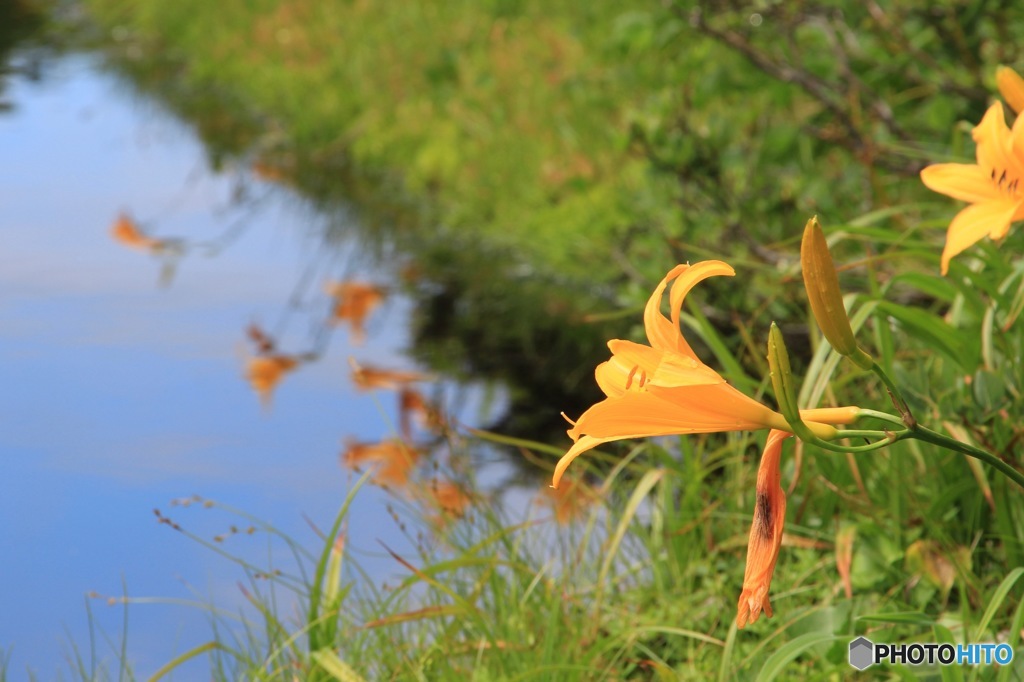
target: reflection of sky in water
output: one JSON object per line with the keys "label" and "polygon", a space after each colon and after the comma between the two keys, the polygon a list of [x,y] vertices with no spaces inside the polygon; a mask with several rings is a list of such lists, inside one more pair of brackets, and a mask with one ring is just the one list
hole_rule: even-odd
{"label": "reflection of sky in water", "polygon": [[[317,218],[282,192],[254,215],[243,236],[218,257],[187,256],[169,288],[157,286],[159,264],[153,257],[113,243],[107,231],[119,210],[129,210],[158,236],[182,236],[201,241],[218,235],[241,213],[229,209],[232,181],[207,174],[201,149],[187,131],[78,59],[66,61],[42,84],[13,83],[8,93],[17,110],[0,118],[0,382],[0,614],[0,646],[10,650],[13,675],[31,667],[45,679],[52,676],[67,652],[65,630],[79,647],[89,648],[83,595],[92,590],[118,596],[123,579],[131,596],[190,597],[189,588],[229,609],[243,602],[235,581],[244,580],[242,571],[155,521],[154,506],[208,540],[239,520],[213,509],[169,507],[170,500],[196,493],[256,514],[314,548],[314,536],[302,515],[327,528],[342,500],[351,477],[337,465],[342,436],[373,440],[388,435],[394,408],[392,394],[356,394],[348,381],[347,356],[386,366],[409,366],[401,356],[403,301],[393,301],[370,318],[368,344],[351,348],[345,329],[336,330],[327,356],[287,377],[275,393],[272,412],[264,413],[242,376],[243,327],[253,319],[274,325],[317,248]],[[172,606],[138,605],[129,610],[129,651],[140,675],[148,675],[174,655],[211,638],[204,613]],[[349,547],[379,555],[378,537],[401,549],[379,491],[368,489],[356,498]],[[224,547],[265,565],[267,538],[260,535],[229,537]],[[98,600],[92,606],[98,626],[117,636],[123,612]],[[286,351],[306,351],[308,317],[298,318],[283,341]],[[363,554],[362,565],[390,572],[395,564]],[[204,660],[178,678],[206,670]],[[116,656],[101,642],[101,659]]]}

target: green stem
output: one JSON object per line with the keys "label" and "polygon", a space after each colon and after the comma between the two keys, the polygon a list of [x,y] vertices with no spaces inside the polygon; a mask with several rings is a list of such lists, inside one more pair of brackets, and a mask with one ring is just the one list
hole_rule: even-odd
{"label": "green stem", "polygon": [[860,409],[857,416],[858,419],[863,418],[872,418],[887,422],[901,426],[905,426],[903,420],[899,417],[886,412],[867,409]]}
{"label": "green stem", "polygon": [[952,450],[956,451],[984,462],[995,468],[1015,482],[1019,486],[1024,490],[1024,475],[1010,465],[989,452],[946,436],[921,426],[917,425],[907,433],[906,437],[928,442]]}
{"label": "green stem", "polygon": [[869,452],[889,446],[906,437],[909,431],[905,430],[899,432],[850,430],[844,430],[839,432],[837,439],[849,437],[878,437],[880,440],[862,446],[841,446],[817,437],[810,433],[808,438],[795,433],[801,440],[815,445],[824,450],[840,453],[858,453]]}

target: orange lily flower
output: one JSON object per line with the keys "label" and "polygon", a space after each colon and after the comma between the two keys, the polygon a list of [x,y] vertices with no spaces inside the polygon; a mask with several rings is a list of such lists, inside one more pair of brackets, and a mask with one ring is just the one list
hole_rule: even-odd
{"label": "orange lily flower", "polygon": [[386,290],[376,285],[359,282],[348,281],[328,283],[325,287],[326,292],[335,299],[335,305],[333,313],[333,323],[338,324],[344,321],[348,321],[354,343],[362,343],[365,338],[364,322],[369,313],[382,302],[386,294]]}
{"label": "orange lily flower", "polygon": [[783,441],[794,434],[785,431],[772,429],[769,433],[758,471],[756,486],[756,504],[748,544],[747,560],[742,591],[738,602],[737,625],[741,630],[748,623],[756,622],[762,609],[769,618],[773,613],[769,600],[768,593],[782,541],[786,507],[786,496],[781,486],[779,466]]}
{"label": "orange lily flower", "polygon": [[163,245],[163,241],[144,234],[134,220],[126,214],[121,212],[111,228],[111,236],[117,241],[126,246],[149,251],[158,251]]}
{"label": "orange lily flower", "polygon": [[380,485],[386,485],[394,487],[404,487],[421,454],[419,450],[411,447],[399,440],[388,440],[377,443],[348,443],[346,451],[342,455],[342,460],[346,467],[355,469],[365,464],[377,464],[378,467],[373,476],[374,481]]}
{"label": "orange lily flower", "polygon": [[[645,308],[644,323],[650,346],[623,340],[608,341],[613,357],[595,370],[596,380],[607,398],[588,409],[567,432],[575,443],[557,463],[551,486],[556,488],[567,467],[581,453],[608,441],[656,436],[772,428],[789,431],[784,416],[739,392],[698,358],[679,330],[680,311],[686,295],[694,285],[708,277],[718,275],[733,276],[734,270],[722,261],[705,261],[692,265],[679,265],[672,269],[655,289]],[[834,437],[835,429],[825,425],[851,423],[856,417],[858,407],[800,411],[809,428],[826,438]],[[660,309],[664,291],[671,280],[675,280],[669,294],[671,319],[665,317]]]}
{"label": "orange lily flower", "polygon": [[273,391],[277,385],[287,373],[293,371],[299,364],[298,359],[292,356],[284,355],[254,356],[247,361],[246,370],[246,376],[248,381],[260,398],[265,407],[269,407]]}
{"label": "orange lily flower", "polygon": [[996,240],[1003,238],[1014,221],[1024,219],[1024,188],[1020,185],[1024,174],[1024,116],[1016,118],[1012,131],[1006,125],[1002,103],[996,102],[988,110],[980,123],[971,132],[976,145],[977,164],[942,163],[929,166],[920,171],[922,182],[931,190],[971,203],[956,215],[948,228],[946,244],[941,257],[941,272],[945,276],[951,259],[986,236]]}

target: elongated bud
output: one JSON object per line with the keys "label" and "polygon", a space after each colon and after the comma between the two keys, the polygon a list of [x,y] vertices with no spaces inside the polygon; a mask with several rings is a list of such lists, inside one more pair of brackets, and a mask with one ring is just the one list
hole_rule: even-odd
{"label": "elongated bud", "polygon": [[771,379],[779,410],[792,432],[802,440],[813,442],[817,437],[827,441],[835,438],[838,432],[835,428],[829,425],[817,423],[805,423],[802,419],[798,405],[797,392],[794,384],[789,360],[782,333],[773,321],[770,330],[768,344],[768,360]]}
{"label": "elongated bud", "polygon": [[1014,69],[1004,66],[999,66],[996,70],[996,80],[997,86],[1001,95],[1008,105],[1016,113],[1021,113],[1024,109],[1024,80]]}
{"label": "elongated bud", "polygon": [[773,322],[770,329],[768,344],[768,359],[772,383],[778,405],[779,411],[789,424],[801,421],[795,388],[793,385],[791,369],[787,352],[782,334],[777,325]]}
{"label": "elongated bud", "polygon": [[806,291],[815,318],[823,334],[837,352],[849,358],[862,369],[871,369],[873,359],[857,345],[843,302],[836,270],[818,219],[814,217],[807,222],[801,245],[801,262]]}

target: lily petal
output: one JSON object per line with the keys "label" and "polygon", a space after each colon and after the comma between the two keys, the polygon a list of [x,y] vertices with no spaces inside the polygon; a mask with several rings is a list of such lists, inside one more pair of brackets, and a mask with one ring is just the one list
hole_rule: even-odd
{"label": "lily petal", "polygon": [[999,184],[1006,175],[1016,178],[1024,176],[1024,161],[1014,153],[1013,137],[1010,129],[1006,126],[1004,111],[1001,103],[996,101],[987,111],[981,122],[972,130],[972,136],[976,143],[976,153],[978,164],[988,176]]}
{"label": "lily petal", "polygon": [[678,325],[674,325],[660,311],[663,295],[668,282],[679,276],[691,267],[686,264],[681,264],[676,266],[663,278],[650,297],[645,307],[644,316],[645,331],[652,347],[658,349],[684,352],[692,357],[693,353],[683,338]]}
{"label": "lily petal", "polygon": [[594,405],[582,414],[568,434],[576,441],[584,434],[600,438],[623,439],[665,435],[760,429],[775,423],[777,414],[765,406],[747,397],[727,384],[690,386],[679,390],[654,388],[644,392],[628,392],[616,398],[609,398]]}
{"label": "lily petal", "polygon": [[[732,267],[721,261],[712,260],[699,262],[680,275],[673,284],[670,294],[671,323],[674,327],[679,328],[680,312],[685,297],[696,284],[709,277],[716,276],[734,276],[735,272]],[[687,343],[686,347],[689,355],[694,355]]]}
{"label": "lily petal", "polygon": [[988,173],[976,164],[945,163],[928,166],[921,171],[920,176],[924,185],[932,190],[959,200],[976,203],[1002,199],[1003,195]]}
{"label": "lily petal", "polygon": [[1021,205],[1022,201],[1004,201],[973,204],[967,207],[955,216],[948,229],[946,244],[941,257],[941,274],[946,275],[951,259],[986,236],[996,239],[1002,238],[1008,230],[1011,222]]}

